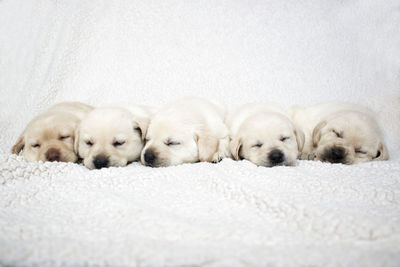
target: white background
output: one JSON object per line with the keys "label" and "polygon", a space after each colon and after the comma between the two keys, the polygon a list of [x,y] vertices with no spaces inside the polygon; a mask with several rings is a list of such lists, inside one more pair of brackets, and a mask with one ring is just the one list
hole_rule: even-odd
{"label": "white background", "polygon": [[116,101],[128,101],[145,104],[156,105],[188,95],[194,95],[217,99],[232,107],[251,101],[275,101],[287,106],[291,104],[306,104],[334,100],[350,101],[368,106],[378,113],[392,153],[400,147],[400,15],[400,1],[386,0],[334,1],[330,0],[302,1],[170,1],[34,1],[2,0],[0,4],[0,93],[1,149],[7,152],[28,121],[37,113],[58,101],[77,100],[95,105]]}

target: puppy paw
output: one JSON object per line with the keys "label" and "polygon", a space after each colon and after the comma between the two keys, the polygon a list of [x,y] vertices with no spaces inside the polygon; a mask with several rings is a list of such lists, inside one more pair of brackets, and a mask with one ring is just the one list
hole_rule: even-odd
{"label": "puppy paw", "polygon": [[308,160],[308,154],[303,152],[301,153],[300,154],[298,157],[300,160]]}
{"label": "puppy paw", "polygon": [[313,160],[317,157],[316,156],[314,152],[308,153],[304,153],[304,152],[300,154],[299,159],[302,160]]}
{"label": "puppy paw", "polygon": [[313,152],[308,155],[308,160],[316,160],[316,154]]}
{"label": "puppy paw", "polygon": [[214,154],[212,158],[211,163],[217,163],[221,161],[222,159],[226,157],[226,156],[218,152]]}
{"label": "puppy paw", "polygon": [[229,137],[221,139],[220,139],[218,143],[218,148],[216,152],[216,153],[213,154],[211,162],[213,163],[217,163],[221,161],[221,160],[225,158],[230,157],[229,142]]}

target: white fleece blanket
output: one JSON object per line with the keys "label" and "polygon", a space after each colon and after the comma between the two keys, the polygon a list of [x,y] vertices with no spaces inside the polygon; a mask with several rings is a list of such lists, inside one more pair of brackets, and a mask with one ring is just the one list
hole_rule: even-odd
{"label": "white fleece blanket", "polygon": [[[197,1],[99,1],[1,0],[0,6],[0,266],[325,266],[400,266],[400,106],[400,2],[396,0],[332,1],[328,0],[280,1]],[[27,163],[20,157],[9,153],[11,146],[31,118],[55,102],[75,99],[94,105],[117,101],[130,101],[143,104],[158,105],[185,95],[197,95],[221,100],[230,108],[249,101],[276,101],[283,104],[309,104],[322,101],[343,100],[366,105],[377,112],[392,158],[386,162],[374,162],[349,166],[299,160],[296,167],[260,168],[246,161],[236,162],[227,158],[218,164],[201,163],[154,169],[135,163],[123,168],[111,168],[91,171],[80,165],[69,163]]]}

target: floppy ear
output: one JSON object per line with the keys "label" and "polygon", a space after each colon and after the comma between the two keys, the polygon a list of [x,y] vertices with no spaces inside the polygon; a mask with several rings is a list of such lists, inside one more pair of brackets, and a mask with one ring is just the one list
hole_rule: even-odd
{"label": "floppy ear", "polygon": [[216,153],[218,149],[219,141],[218,139],[212,136],[203,133],[201,134],[197,134],[195,135],[196,137],[199,155],[199,160],[202,162],[212,162],[213,157],[215,153]]}
{"label": "floppy ear", "polygon": [[321,132],[322,128],[326,126],[327,124],[327,122],[325,121],[321,121],[323,122],[318,123],[314,129],[312,133],[312,141],[313,147],[317,147],[318,143],[320,140],[321,136]]}
{"label": "floppy ear", "polygon": [[389,156],[388,151],[386,146],[381,142],[379,146],[379,150],[377,151],[377,155],[375,159],[372,160],[379,160],[377,161],[384,160],[388,160],[389,158]]}
{"label": "floppy ear", "polygon": [[138,125],[138,128],[135,128],[135,130],[138,130],[142,140],[143,142],[145,139],[146,135],[150,120],[149,118],[137,117],[139,118],[135,118],[133,122],[134,122],[135,125]]}
{"label": "floppy ear", "polygon": [[298,151],[301,152],[302,152],[305,141],[305,137],[304,133],[300,127],[295,126],[294,133],[296,137],[297,147],[298,145]]}
{"label": "floppy ear", "polygon": [[239,152],[242,145],[241,139],[239,138],[235,138],[230,141],[230,149],[232,156],[235,160],[240,160]]}
{"label": "floppy ear", "polygon": [[13,146],[11,150],[11,151],[13,154],[17,154],[18,155],[21,151],[22,150],[23,150],[25,144],[24,139],[24,134],[21,134],[17,141]]}
{"label": "floppy ear", "polygon": [[74,150],[75,154],[79,156],[79,146],[80,132],[79,127],[80,129],[79,124],[75,130],[74,137]]}

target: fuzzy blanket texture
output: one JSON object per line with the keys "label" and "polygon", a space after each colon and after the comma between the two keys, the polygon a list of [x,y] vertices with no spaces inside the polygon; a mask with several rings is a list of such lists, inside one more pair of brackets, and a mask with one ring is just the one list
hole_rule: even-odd
{"label": "fuzzy blanket texture", "polygon": [[[0,266],[400,266],[400,71],[400,0],[359,0],[343,1],[321,0],[282,1],[275,0],[223,1],[190,0],[142,1],[99,1],[1,0],[0,8]],[[219,100],[231,109],[243,103],[257,101],[275,101],[285,106],[293,104],[306,105],[330,100],[348,101],[368,106],[377,113],[391,156],[390,161],[365,163],[351,166],[299,160],[296,167],[259,168],[247,161],[224,160],[218,164],[200,163],[164,168],[151,168],[135,163],[123,168],[111,168],[92,171],[73,163],[28,163],[18,156],[10,154],[10,148],[31,118],[56,102],[73,100],[95,105],[121,101],[128,101],[156,106],[187,95],[201,96]]]}

